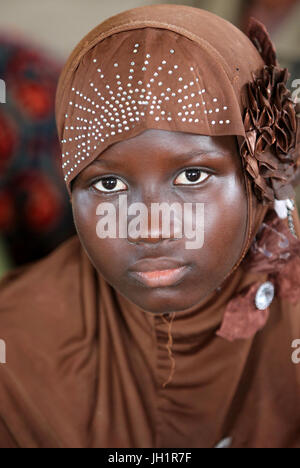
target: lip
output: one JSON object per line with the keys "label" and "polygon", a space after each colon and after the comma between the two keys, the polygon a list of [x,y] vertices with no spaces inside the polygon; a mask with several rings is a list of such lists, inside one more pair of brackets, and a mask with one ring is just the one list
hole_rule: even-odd
{"label": "lip", "polygon": [[164,287],[176,284],[181,281],[190,269],[188,265],[180,263],[172,259],[162,258],[160,259],[143,259],[132,266],[129,270],[131,275],[135,277],[139,282],[149,287]]}
{"label": "lip", "polygon": [[129,271],[142,272],[149,272],[180,268],[187,265],[186,264],[177,260],[171,258],[163,257],[157,258],[144,258],[138,261],[130,267]]}

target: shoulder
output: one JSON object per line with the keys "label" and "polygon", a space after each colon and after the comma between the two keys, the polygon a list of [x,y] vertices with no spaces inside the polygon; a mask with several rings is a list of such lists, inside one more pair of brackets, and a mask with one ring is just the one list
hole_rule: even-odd
{"label": "shoulder", "polygon": [[78,236],[74,236],[63,243],[47,256],[36,262],[17,268],[4,276],[0,283],[0,329],[2,335],[5,331],[20,330],[30,330],[48,327],[50,320],[52,327],[56,319],[63,317],[72,306],[72,302],[77,300],[80,266],[80,261],[82,250]]}
{"label": "shoulder", "polygon": [[[4,277],[0,283],[0,339],[4,346],[5,360],[0,363],[0,399],[2,403],[0,413],[0,447],[16,446],[14,438],[22,439],[22,446],[36,446],[43,430],[48,431],[48,426],[44,424],[62,401],[62,393],[65,384],[60,374],[64,375],[67,356],[71,359],[73,355],[68,346],[81,331],[80,315],[77,311],[79,303],[82,248],[78,237],[74,236],[63,243],[50,254],[37,262],[16,269]],[[59,395],[59,399],[55,401],[55,395]],[[23,428],[20,435],[19,427]]]}
{"label": "shoulder", "polygon": [[52,289],[54,284],[58,287],[68,275],[78,267],[81,249],[80,241],[77,236],[73,236],[60,245],[47,256],[35,262],[16,268],[4,276],[0,281],[0,312],[5,304],[11,303],[15,303],[29,296],[34,299],[33,294],[39,295],[42,291],[46,292],[47,290]]}
{"label": "shoulder", "polygon": [[82,248],[78,237],[74,236],[63,243],[50,254],[42,259],[26,266],[18,268],[5,276],[0,283],[0,338],[6,345],[7,361],[10,369],[19,369],[19,362],[23,363],[29,359],[32,363],[43,361],[45,357],[54,356],[63,345],[67,341],[80,329],[80,314],[77,313],[80,302],[81,292],[80,288]]}

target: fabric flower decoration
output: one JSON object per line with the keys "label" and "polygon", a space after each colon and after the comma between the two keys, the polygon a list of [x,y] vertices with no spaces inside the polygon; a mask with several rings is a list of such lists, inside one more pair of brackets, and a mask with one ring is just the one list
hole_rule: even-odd
{"label": "fabric flower decoration", "polygon": [[290,74],[286,68],[280,68],[276,54],[276,50],[268,32],[263,24],[255,18],[250,17],[246,33],[266,64],[258,73],[252,73],[252,82],[246,85],[246,95],[244,104],[244,124],[246,135],[246,139],[239,137],[241,155],[247,172],[253,183],[253,190],[259,201],[263,203],[272,205],[275,200],[283,200],[294,197],[293,185],[300,161],[300,106],[293,102],[290,91],[285,87]]}
{"label": "fabric flower decoration", "polygon": [[247,172],[253,182],[253,188],[257,198],[265,203],[274,202],[275,199],[281,200],[294,197],[294,190],[290,181],[295,173],[297,160],[299,156],[296,146],[296,134],[299,129],[299,123],[297,119],[295,105],[292,100],[290,91],[286,87],[288,76],[288,70],[272,65],[266,65],[258,75],[252,74],[253,82],[247,84],[248,105],[245,104],[244,122],[246,137],[241,147],[241,154]]}

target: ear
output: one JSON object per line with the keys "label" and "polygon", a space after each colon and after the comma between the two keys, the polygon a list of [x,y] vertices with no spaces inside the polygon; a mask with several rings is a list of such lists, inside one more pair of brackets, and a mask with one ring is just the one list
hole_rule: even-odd
{"label": "ear", "polygon": [[254,17],[250,17],[246,30],[246,34],[255,46],[259,52],[266,64],[266,65],[270,66],[271,65],[278,66],[275,47],[271,40],[270,36],[264,24],[259,21]]}

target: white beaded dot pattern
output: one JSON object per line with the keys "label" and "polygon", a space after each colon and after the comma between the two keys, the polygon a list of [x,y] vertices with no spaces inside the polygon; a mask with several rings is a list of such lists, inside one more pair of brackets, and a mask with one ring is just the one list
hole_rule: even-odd
{"label": "white beaded dot pattern", "polygon": [[[74,85],[71,90],[71,94],[65,119],[63,137],[61,141],[63,145],[62,164],[66,181],[73,175],[74,169],[78,169],[83,162],[90,158],[100,145],[116,135],[127,132],[146,119],[152,118],[154,122],[170,122],[177,120],[194,125],[205,121],[210,128],[225,127],[232,122],[228,117],[229,106],[224,104],[219,96],[213,96],[201,83],[201,71],[195,66],[185,66],[180,69],[176,59],[176,48],[170,48],[165,58],[154,64],[150,53],[141,52],[142,48],[140,43],[132,43],[131,47],[132,55],[125,74],[122,62],[115,59],[111,65],[116,82],[107,81],[105,70],[102,70],[101,59],[93,58],[92,63],[95,68],[95,78],[89,82],[89,92],[85,93]],[[76,141],[76,151],[70,155],[69,142],[73,146]],[[135,74],[142,75],[143,79],[135,80]],[[180,110],[174,113],[174,105],[178,110],[178,104]]]}

